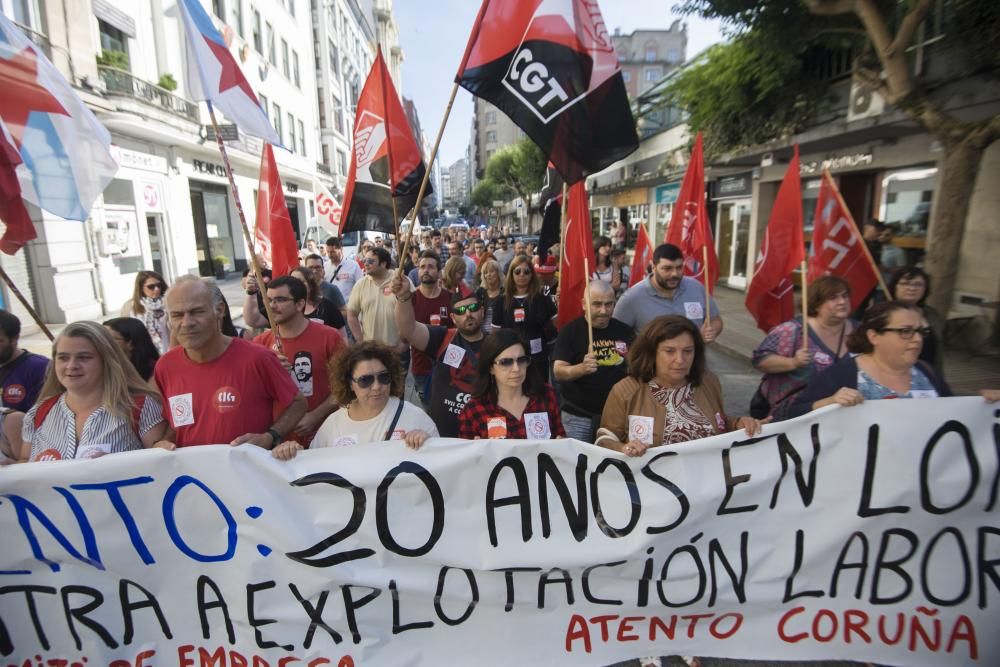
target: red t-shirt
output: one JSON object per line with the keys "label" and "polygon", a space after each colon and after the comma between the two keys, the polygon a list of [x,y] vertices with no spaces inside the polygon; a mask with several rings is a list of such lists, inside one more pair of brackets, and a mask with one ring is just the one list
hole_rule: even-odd
{"label": "red t-shirt", "polygon": [[[416,321],[429,326],[438,326],[451,327],[450,313],[451,295],[448,291],[442,289],[439,295],[432,299],[426,297],[418,290],[413,291],[413,306]],[[425,353],[411,347],[412,370],[413,376],[426,376],[432,373],[433,363],[431,358]]]}
{"label": "red t-shirt", "polygon": [[[328,399],[330,392],[328,365],[331,360],[346,348],[343,338],[337,330],[311,320],[306,328],[298,337],[281,337],[283,353],[292,365],[293,380],[307,400],[307,409],[311,411]],[[273,331],[267,330],[254,338],[254,342],[277,352]],[[304,446],[308,447],[314,433],[303,436],[289,434]]]}
{"label": "red t-shirt", "polygon": [[163,412],[176,433],[175,442],[179,447],[195,445],[226,444],[246,433],[264,433],[273,424],[274,416],[283,412],[298,394],[298,389],[275,355],[269,349],[234,337],[224,353],[211,362],[199,363],[191,361],[182,347],[171,348],[156,364],[154,376],[163,397]]}

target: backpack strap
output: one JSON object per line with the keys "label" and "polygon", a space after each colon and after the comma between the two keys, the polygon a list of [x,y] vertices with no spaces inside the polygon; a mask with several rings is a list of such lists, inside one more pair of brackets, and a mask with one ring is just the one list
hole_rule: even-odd
{"label": "backpack strap", "polygon": [[63,394],[57,394],[46,399],[40,403],[35,413],[33,422],[35,430],[39,429],[47,416]]}

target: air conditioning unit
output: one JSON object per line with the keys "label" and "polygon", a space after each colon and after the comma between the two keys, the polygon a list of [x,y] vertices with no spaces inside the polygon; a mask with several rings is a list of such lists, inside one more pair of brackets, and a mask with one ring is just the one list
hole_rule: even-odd
{"label": "air conditioning unit", "polygon": [[847,121],[850,122],[879,115],[882,113],[885,107],[885,100],[881,95],[874,91],[855,82],[852,82],[848,107],[847,112]]}

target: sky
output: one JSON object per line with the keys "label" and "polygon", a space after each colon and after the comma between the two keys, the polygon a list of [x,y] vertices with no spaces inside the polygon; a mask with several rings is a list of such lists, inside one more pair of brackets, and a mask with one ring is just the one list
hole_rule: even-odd
{"label": "sky", "polygon": [[[401,94],[414,100],[428,145],[432,147],[453,86],[453,81],[481,3],[477,0],[393,0],[393,11],[399,30],[399,41],[404,53]],[[610,33],[619,27],[624,34],[640,28],[653,29],[668,29],[674,20],[680,19],[688,23],[688,59],[722,38],[720,24],[695,17],[684,18],[664,10],[671,0],[603,0],[599,5]],[[471,95],[463,89],[459,89],[439,150],[438,159],[442,166],[448,166],[464,156],[470,137],[473,105]]]}

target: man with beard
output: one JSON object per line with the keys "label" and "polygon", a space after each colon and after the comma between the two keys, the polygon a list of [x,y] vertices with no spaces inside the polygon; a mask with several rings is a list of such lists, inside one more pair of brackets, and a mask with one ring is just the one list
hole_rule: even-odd
{"label": "man with beard", "polygon": [[680,248],[671,244],[661,244],[653,251],[653,272],[649,277],[628,289],[618,302],[614,311],[614,318],[639,331],[650,321],[662,315],[678,315],[686,317],[700,327],[704,341],[711,344],[722,331],[723,322],[714,299],[710,303],[710,312],[707,321],[704,312],[706,297],[704,286],[693,278],[684,276],[684,258]]}
{"label": "man with beard", "polygon": [[[606,282],[596,279],[588,284],[590,299],[589,304],[593,334],[593,346],[589,342],[586,317],[582,315],[567,324],[560,330],[554,346],[553,361],[553,374],[560,387],[561,417],[567,436],[589,443],[594,442],[595,434],[604,406],[613,386],[628,374],[627,351],[635,337],[634,329],[611,317],[615,304],[614,289]],[[588,305],[584,298],[584,309]]]}
{"label": "man with beard", "polygon": [[396,299],[395,318],[401,336],[410,341],[413,348],[423,352],[433,359],[430,407],[428,411],[442,437],[458,437],[458,416],[464,410],[477,375],[479,350],[485,336],[482,331],[484,306],[474,293],[463,297],[459,292],[450,296],[450,315],[455,327],[427,325],[416,321],[413,306],[413,294],[409,282],[398,276],[392,281],[392,289]]}
{"label": "man with beard", "polygon": [[41,389],[49,362],[47,358],[18,347],[21,325],[19,318],[6,310],[0,309],[0,387],[2,387],[2,406],[16,411],[25,412],[33,406]]}
{"label": "man with beard", "polygon": [[[451,295],[439,286],[440,260],[436,252],[425,251],[420,254],[417,266],[418,287],[413,293],[412,307],[416,322],[430,326],[447,326],[450,312]],[[432,359],[422,351],[411,345],[412,370],[415,385],[425,411],[429,412],[429,404],[431,384]]]}
{"label": "man with beard", "polygon": [[391,269],[391,257],[389,251],[382,247],[373,246],[365,252],[364,259],[366,275],[355,285],[347,304],[347,320],[355,341],[359,342],[373,340],[394,348],[401,354],[409,351],[405,343],[400,344],[400,338],[393,316],[393,300],[390,284],[395,275],[402,277],[402,272]]}

